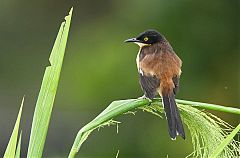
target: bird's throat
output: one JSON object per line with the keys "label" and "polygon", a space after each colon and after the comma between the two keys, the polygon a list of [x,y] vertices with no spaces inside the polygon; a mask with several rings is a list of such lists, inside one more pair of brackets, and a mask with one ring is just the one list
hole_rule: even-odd
{"label": "bird's throat", "polygon": [[148,44],[137,42],[133,42],[138,45],[139,45],[140,49],[141,48],[145,46],[150,46],[152,44]]}

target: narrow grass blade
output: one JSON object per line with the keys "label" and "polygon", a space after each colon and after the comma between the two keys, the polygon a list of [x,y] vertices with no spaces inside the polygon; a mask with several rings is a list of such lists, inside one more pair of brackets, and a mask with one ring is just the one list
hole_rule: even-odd
{"label": "narrow grass blade", "polygon": [[40,158],[42,155],[43,150],[47,133],[50,120],[51,114],[56,93],[59,79],[63,60],[69,31],[71,19],[73,8],[69,11],[69,15],[65,17],[65,21],[62,23],[60,28],[56,39],[49,59],[51,65],[46,68],[41,87],[37,101],[34,114],[33,119],[30,138],[27,157],[30,158],[34,157],[35,158]]}
{"label": "narrow grass blade", "polygon": [[210,157],[213,158],[217,158],[218,154],[219,156],[222,151],[223,153],[224,148],[228,146],[228,144],[230,144],[234,137],[240,130],[240,124],[222,141],[222,142],[214,151]]}
{"label": "narrow grass blade", "polygon": [[21,131],[18,142],[18,145],[16,151],[15,158],[20,158],[20,156],[21,152],[20,154],[21,148],[21,143],[22,135],[22,131]]}
{"label": "narrow grass blade", "polygon": [[4,155],[4,158],[14,158],[16,150],[18,135],[19,128],[20,122],[22,111],[23,106],[24,102],[24,97],[23,97],[21,105],[17,118],[13,131],[8,144]]}
{"label": "narrow grass blade", "polygon": [[[233,129],[228,124],[217,117],[192,107],[192,106],[200,105],[196,107],[200,108],[204,105],[209,105],[202,108],[206,108],[215,109],[212,107],[218,107],[214,110],[218,110],[220,106],[223,110],[224,108],[223,106],[215,105],[211,104],[194,102],[194,105],[188,104],[188,101],[180,100],[181,104],[178,105],[180,110],[183,121],[189,129],[192,137],[194,151],[191,155],[198,157],[208,157],[212,150],[223,140],[227,133],[220,127],[222,126],[228,130]],[[153,99],[152,103],[146,99],[130,99],[128,100],[122,100],[113,102],[102,112],[94,119],[90,123],[86,124],[83,128],[81,128],[76,137],[70,152],[68,158],[74,158],[78,151],[79,151],[82,144],[93,130],[100,127],[111,124],[116,124],[117,122],[112,119],[117,116],[138,108],[151,113],[155,115],[160,117],[164,113],[162,108],[161,99]],[[234,142],[230,145],[235,149],[233,150],[227,149],[223,156],[227,155],[234,156],[238,146],[239,142]],[[145,106],[151,104],[151,106]]]}

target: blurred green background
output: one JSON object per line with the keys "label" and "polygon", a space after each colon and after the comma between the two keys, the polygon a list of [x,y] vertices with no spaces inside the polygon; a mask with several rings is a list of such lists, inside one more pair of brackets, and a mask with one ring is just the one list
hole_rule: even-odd
{"label": "blurred green background", "polygon": [[[23,132],[23,150],[22,157],[26,156],[29,135],[33,112],[45,68],[49,64],[48,58],[61,22],[63,18],[68,12],[71,6],[74,5],[74,11],[66,53],[63,67],[44,152],[43,157],[66,157],[71,147],[78,130],[92,119],[114,100],[133,98],[141,96],[142,92],[138,83],[138,78],[135,60],[138,49],[137,45],[127,45],[122,42],[126,39],[135,36],[146,29],[153,28],[158,30],[169,40],[175,51],[183,61],[180,91],[177,98],[218,104],[240,108],[239,91],[240,87],[239,4],[239,0],[215,0],[209,1],[171,0],[167,1],[159,0],[140,1],[136,0],[118,0],[94,1],[84,0],[74,1],[60,0],[56,1],[6,0],[1,0],[0,5],[0,113],[0,156],[2,156],[11,133],[23,95],[27,95],[21,125]],[[135,117],[127,114],[116,119],[122,122],[119,127],[119,134],[116,133],[116,126],[108,127],[95,131],[83,145],[79,157],[90,158],[113,158],[120,149],[119,158],[129,158],[184,157],[192,152],[191,138],[188,132],[186,142],[180,138],[175,141],[171,141],[167,131],[166,121],[144,112],[138,112]],[[239,116],[223,113],[212,112],[234,126],[240,122]]]}

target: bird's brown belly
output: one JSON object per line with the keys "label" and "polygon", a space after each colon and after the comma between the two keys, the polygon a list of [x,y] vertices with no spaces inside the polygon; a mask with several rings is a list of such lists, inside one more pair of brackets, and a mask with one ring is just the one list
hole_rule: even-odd
{"label": "bird's brown belly", "polygon": [[139,62],[139,69],[147,76],[156,76],[160,81],[160,85],[159,90],[158,90],[160,94],[164,93],[168,93],[173,90],[174,86],[174,84],[172,78],[175,76],[180,76],[181,71],[180,66],[176,61],[174,56],[171,54],[163,53],[161,54],[151,54],[145,55],[145,57],[140,61]]}
{"label": "bird's brown belly", "polygon": [[160,76],[167,76],[172,77],[176,75],[179,76],[181,72],[179,64],[177,63],[176,62],[172,56],[161,55],[149,54],[151,55],[146,55],[141,61],[140,60],[138,65],[141,70],[147,75],[154,75],[160,78],[162,77]]}

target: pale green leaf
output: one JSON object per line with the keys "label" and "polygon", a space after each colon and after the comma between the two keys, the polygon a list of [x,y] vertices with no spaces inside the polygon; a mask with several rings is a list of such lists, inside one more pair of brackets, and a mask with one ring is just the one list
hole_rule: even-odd
{"label": "pale green leaf", "polygon": [[15,125],[11,136],[5,152],[4,157],[5,158],[14,158],[16,151],[17,142],[18,136],[19,127],[21,118],[22,110],[24,102],[24,97],[23,97],[20,109],[19,110],[19,111]]}
{"label": "pale green leaf", "polygon": [[65,17],[65,21],[62,23],[60,28],[56,39],[49,59],[51,65],[46,68],[41,87],[37,101],[34,114],[33,119],[30,138],[27,157],[30,158],[34,157],[35,158],[40,158],[42,155],[43,150],[47,133],[50,120],[51,114],[56,93],[62,65],[66,46],[71,19],[73,8],[69,11],[69,15]]}
{"label": "pale green leaf", "polygon": [[21,151],[20,153],[21,149],[21,143],[22,135],[22,131],[21,131],[18,142],[18,145],[16,151],[15,158],[20,158],[20,157]]}
{"label": "pale green leaf", "polygon": [[[182,119],[188,128],[191,134],[194,152],[187,157],[198,157],[202,158],[209,157],[212,152],[226,136],[227,132],[223,130],[222,126],[229,131],[233,128],[225,122],[210,113],[204,112],[191,106],[195,106],[199,108],[217,109],[226,112],[230,112],[238,114],[240,109],[226,107],[218,105],[203,103],[180,100],[176,100],[178,104]],[[161,99],[155,99],[151,102],[146,99],[131,99],[127,100],[113,101],[107,108],[94,119],[90,123],[86,124],[83,128],[81,128],[76,137],[70,152],[68,158],[74,158],[83,143],[94,129],[107,125],[116,124],[119,122],[112,120],[117,116],[124,114],[129,111],[134,110],[137,108],[145,111],[155,115],[159,117],[164,118],[160,115],[164,115],[164,111],[161,103]],[[225,149],[221,156],[222,158],[236,155],[239,142],[233,141],[230,145],[230,147]],[[187,136],[187,139],[190,139],[190,136]],[[150,107],[148,105],[151,103]]]}
{"label": "pale green leaf", "polygon": [[222,153],[224,149],[225,148],[230,144],[234,137],[240,130],[240,124],[222,141],[222,142],[214,151],[210,157],[212,158],[216,158],[219,154],[220,156],[221,151]]}

